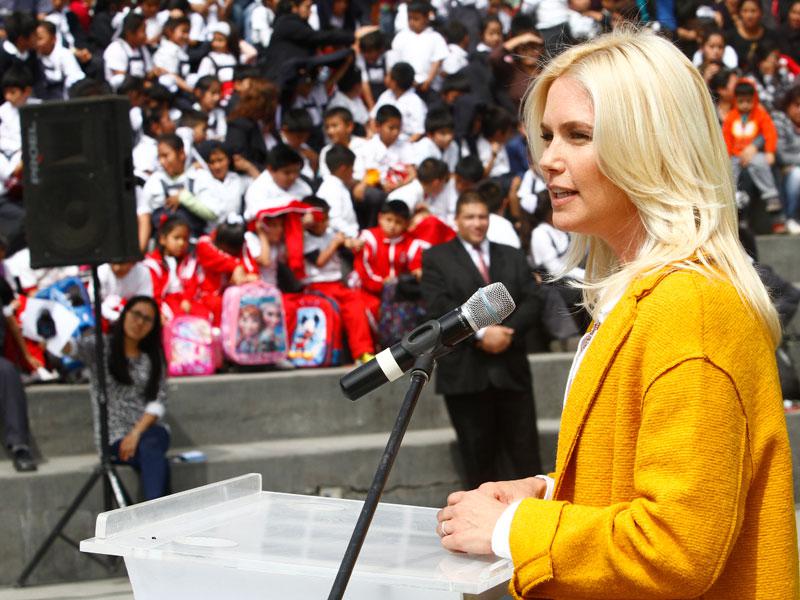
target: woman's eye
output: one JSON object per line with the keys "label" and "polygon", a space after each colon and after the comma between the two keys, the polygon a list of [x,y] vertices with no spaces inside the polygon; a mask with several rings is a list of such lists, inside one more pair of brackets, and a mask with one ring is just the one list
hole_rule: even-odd
{"label": "woman's eye", "polygon": [[543,132],[540,137],[543,141],[547,142],[552,141],[553,137],[554,136],[550,133],[545,133]]}

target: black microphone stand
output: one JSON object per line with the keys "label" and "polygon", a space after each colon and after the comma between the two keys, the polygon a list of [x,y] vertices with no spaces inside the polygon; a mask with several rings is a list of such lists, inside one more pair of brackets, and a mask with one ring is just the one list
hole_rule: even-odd
{"label": "black microphone stand", "polygon": [[[117,507],[122,508],[130,504],[130,498],[121,481],[112,462],[108,440],[108,428],[107,385],[106,385],[101,313],[100,284],[96,265],[91,265],[94,293],[95,343],[95,363],[98,381],[98,404],[100,436],[100,463],[96,464],[90,476],[17,579],[14,587],[23,587],[26,581],[54,541],[59,537],[79,551],[79,545],[72,539],[63,534],[63,530],[83,501],[101,477],[103,481],[103,505],[106,512],[114,508],[113,504],[114,500]],[[116,563],[116,557],[112,557],[108,565],[90,553],[83,555],[110,570]]]}
{"label": "black microphone stand", "polygon": [[359,555],[379,501],[420,395],[425,385],[430,379],[436,359],[449,353],[454,348],[441,345],[441,325],[435,321],[433,326],[423,335],[415,337],[414,342],[409,341],[410,333],[404,337],[401,344],[417,357],[410,373],[410,382],[404,400],[375,474],[327,600],[341,600],[343,596]]}

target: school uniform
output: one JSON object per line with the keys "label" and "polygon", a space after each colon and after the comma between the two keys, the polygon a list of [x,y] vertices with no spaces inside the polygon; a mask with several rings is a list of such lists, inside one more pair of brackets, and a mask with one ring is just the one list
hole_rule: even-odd
{"label": "school uniform", "polygon": [[520,199],[520,205],[522,209],[531,214],[535,212],[538,202],[538,193],[546,190],[547,188],[545,183],[530,167],[523,176],[517,193]]}
{"label": "school uniform", "polygon": [[336,252],[326,264],[320,267],[315,264],[320,253],[329,246],[336,234],[330,226],[322,236],[315,236],[306,231],[303,237],[306,276],[303,281],[308,290],[320,292],[332,298],[338,303],[345,332],[352,357],[357,358],[364,354],[374,352],[374,346],[371,336],[367,312],[360,292],[345,286],[342,282],[342,261]]}
{"label": "school uniform", "polygon": [[[117,321],[126,300],[138,295],[153,296],[153,284],[149,269],[143,262],[137,262],[124,277],[117,277],[113,272],[109,264],[104,264],[98,267],[98,277],[102,297],[101,310],[102,316],[109,321]],[[94,297],[91,288],[89,297]]]}
{"label": "school uniform", "polygon": [[[173,178],[160,169],[148,178],[143,188],[144,201],[150,207],[154,228],[157,229],[162,214],[178,214],[186,219],[189,224],[192,235],[199,236],[207,230],[209,222],[214,222],[219,218],[222,211],[222,205],[219,199],[208,193],[200,197],[197,193],[197,170],[189,170]],[[172,195],[178,195],[180,199],[180,206],[174,210],[168,210],[165,206],[165,199]]]}
{"label": "school uniform", "polygon": [[377,298],[379,304],[385,278],[394,278],[422,267],[422,252],[431,246],[422,240],[417,239],[406,232],[393,238],[388,238],[378,226],[360,231],[359,238],[365,242],[361,251],[356,255],[355,270],[359,287]]}
{"label": "school uniform", "polygon": [[[128,75],[137,77],[146,78],[147,73],[152,70],[154,63],[149,50],[145,47],[133,48],[123,38],[119,38],[110,43],[103,53],[104,69],[104,75],[107,82],[116,91]],[[122,73],[114,73],[118,70]]]}
{"label": "school uniform", "polygon": [[311,118],[314,126],[318,127],[322,125],[324,112],[328,105],[329,99],[325,86],[321,84],[318,84],[313,87],[307,96],[296,95],[291,105],[291,108],[302,108],[306,110]]}
{"label": "school uniform", "polygon": [[332,174],[325,177],[317,191],[316,195],[326,201],[330,208],[328,215],[330,226],[334,231],[343,233],[346,237],[357,237],[359,228],[350,191],[340,178]]}
{"label": "school uniform", "polygon": [[401,200],[407,204],[412,213],[416,210],[417,206],[422,203],[427,205],[431,214],[447,224],[452,225],[455,213],[455,207],[458,195],[453,181],[449,180],[441,192],[435,196],[427,195],[421,183],[417,178],[408,183],[394,190],[388,196],[387,200]]}
{"label": "school uniform", "polygon": [[195,173],[195,194],[202,203],[211,206],[217,206],[219,211],[217,221],[222,224],[230,214],[242,214],[244,195],[252,179],[232,171],[228,172],[223,180],[216,179],[210,172],[199,168]]}
{"label": "school uniform", "polygon": [[487,232],[487,238],[491,243],[503,244],[520,250],[521,244],[518,235],[512,223],[507,219],[499,215],[491,213],[489,216],[489,226]]}
{"label": "school uniform", "polygon": [[[144,263],[150,271],[153,288],[153,297],[160,305],[161,313],[169,320],[179,315],[188,314],[211,320],[211,312],[201,303],[197,301],[198,287],[202,274],[196,259],[193,255],[187,254],[179,260],[170,256],[163,256],[161,250],[157,249],[147,254]],[[190,310],[187,314],[181,307],[184,300],[188,301],[191,306]]]}
{"label": "school uniform", "polygon": [[210,75],[215,77],[221,82],[221,95],[226,105],[233,92],[234,69],[238,63],[236,57],[229,53],[223,53],[212,51],[207,54],[201,61],[198,67],[197,74],[197,78]]}
{"label": "school uniform", "polygon": [[447,43],[442,35],[429,27],[418,34],[406,29],[397,33],[392,42],[392,48],[397,54],[397,62],[407,62],[415,69],[415,83],[420,84],[427,80],[433,63],[444,60],[448,55]]}
{"label": "school uniform", "polygon": [[459,146],[454,140],[443,150],[435,143],[431,137],[426,136],[413,143],[413,151],[416,158],[416,165],[419,166],[426,158],[434,158],[444,161],[448,166],[451,173],[455,171],[455,168],[460,158]]}
{"label": "school uniform", "polygon": [[245,194],[245,207],[244,218],[248,221],[252,220],[260,210],[279,207],[287,204],[293,200],[300,200],[312,194],[312,188],[299,177],[290,188],[284,189],[278,186],[272,178],[268,170],[264,170],[250,185]]}
{"label": "school uniform", "polygon": [[22,140],[21,135],[21,126],[20,122],[19,109],[7,101],[0,105],[0,151],[12,163],[16,162],[20,157]]}
{"label": "school uniform", "polygon": [[337,89],[331,97],[326,108],[328,110],[337,107],[342,107],[348,109],[352,115],[354,123],[364,126],[368,123],[370,116],[368,108],[362,99],[360,95],[354,98],[348,96],[341,91]]}
{"label": "school uniform", "polygon": [[198,240],[196,248],[197,261],[202,270],[203,276],[198,283],[199,300],[212,314],[212,325],[220,326],[223,294],[230,283],[230,279],[235,269],[241,267],[248,273],[257,273],[258,269],[256,264],[244,247],[241,256],[234,256],[217,247],[214,243],[214,234],[201,236]]}
{"label": "school uniform", "polygon": [[378,135],[375,135],[360,147],[357,155],[362,160],[355,162],[359,170],[354,167],[354,178],[362,181],[367,169],[377,169],[384,180],[390,168],[398,164],[407,165],[414,164],[415,160],[412,145],[405,141],[397,140],[389,147],[385,146]]}
{"label": "school uniform", "polygon": [[179,91],[175,77],[177,76],[185,80],[189,86],[193,84],[196,77],[190,75],[190,70],[189,57],[186,51],[182,47],[163,37],[158,48],[153,57],[153,61],[155,65],[168,71],[159,77],[159,82],[170,90],[173,94]]}
{"label": "school uniform", "polygon": [[369,84],[374,100],[386,89],[384,81],[389,71],[386,52],[373,63],[367,63],[361,54],[357,56],[355,61],[356,67],[360,70],[362,78],[362,82]]}
{"label": "school uniform", "polygon": [[56,45],[50,55],[39,55],[40,72],[42,76],[35,86],[37,97],[43,100],[63,100],[68,99],[68,89],[77,82],[85,78],[85,75],[73,53],[65,47]]}
{"label": "school uniform", "polygon": [[5,39],[0,45],[0,80],[8,69],[15,65],[19,65],[26,68],[32,76],[35,83],[40,76],[36,54],[34,51],[29,51],[21,52],[14,44]]}
{"label": "school uniform", "polygon": [[[208,119],[208,124],[206,137],[209,140],[225,142],[227,130],[227,117],[224,109],[220,107],[216,107],[207,113]],[[196,111],[204,112],[198,103],[194,103],[192,107]]]}
{"label": "school uniform", "polygon": [[387,89],[379,97],[370,113],[371,118],[376,118],[377,112],[383,105],[390,104],[396,107],[401,112],[401,130],[400,139],[407,140],[413,136],[425,133],[425,119],[427,115],[427,106],[423,100],[419,97],[413,89],[410,89],[398,96],[391,90]]}
{"label": "school uniform", "polygon": [[[500,149],[496,156],[491,170],[488,176],[492,178],[501,177],[510,173],[510,163],[507,151],[503,145]],[[488,164],[492,157],[492,147],[490,142],[482,136],[479,136],[476,143],[479,158],[484,166]]]}
{"label": "school uniform", "polygon": [[460,46],[456,44],[447,44],[448,53],[447,57],[442,61],[441,72],[446,75],[450,75],[455,73],[467,66],[469,62],[468,57],[468,52]]}
{"label": "school uniform", "polygon": [[[361,149],[367,141],[365,138],[357,136],[351,136],[350,140],[347,146],[356,156],[354,166],[354,173],[359,172],[363,173],[363,168],[360,163],[363,161],[363,157],[359,154]],[[323,178],[331,174],[327,166],[326,161],[327,152],[332,148],[334,144],[328,144],[322,148],[319,157],[319,176]]]}

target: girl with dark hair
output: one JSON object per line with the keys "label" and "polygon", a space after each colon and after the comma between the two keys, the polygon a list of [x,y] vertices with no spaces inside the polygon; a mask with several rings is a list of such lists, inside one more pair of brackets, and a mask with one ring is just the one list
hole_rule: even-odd
{"label": "girl with dark hair", "polygon": [[[164,415],[166,398],[165,369],[159,308],[154,299],[148,296],[134,296],[127,303],[105,340],[103,365],[107,390],[108,422],[108,442],[113,459],[132,466],[141,473],[143,499],[148,500],[166,495],[169,490],[169,465],[165,455],[169,447],[170,435],[168,427],[160,422]],[[87,335],[78,340],[76,346],[68,345],[66,351],[88,365],[90,370],[90,383],[96,444],[100,446],[100,429],[98,405],[99,389],[94,335]]]}

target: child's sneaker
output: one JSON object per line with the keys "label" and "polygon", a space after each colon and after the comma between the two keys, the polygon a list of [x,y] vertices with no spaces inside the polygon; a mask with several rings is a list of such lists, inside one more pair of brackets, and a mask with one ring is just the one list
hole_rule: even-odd
{"label": "child's sneaker", "polygon": [[785,224],[787,230],[789,234],[794,235],[800,235],[800,223],[794,219],[788,219]]}

